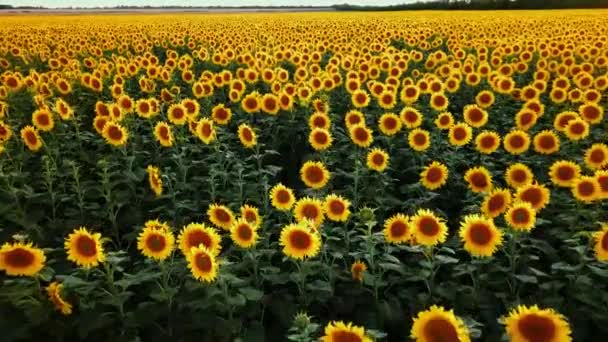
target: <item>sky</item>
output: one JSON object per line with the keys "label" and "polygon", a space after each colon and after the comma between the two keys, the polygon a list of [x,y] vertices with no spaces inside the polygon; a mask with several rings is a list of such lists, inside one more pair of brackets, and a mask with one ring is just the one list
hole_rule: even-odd
{"label": "sky", "polygon": [[121,5],[128,6],[143,6],[147,5],[156,6],[241,6],[245,5],[252,6],[283,6],[287,5],[298,6],[326,6],[336,4],[348,3],[355,5],[392,5],[413,2],[413,0],[296,0],[256,0],[211,0],[203,1],[173,0],[68,0],[0,0],[0,4],[9,4],[15,6],[42,6],[51,8],[64,7],[109,7]]}

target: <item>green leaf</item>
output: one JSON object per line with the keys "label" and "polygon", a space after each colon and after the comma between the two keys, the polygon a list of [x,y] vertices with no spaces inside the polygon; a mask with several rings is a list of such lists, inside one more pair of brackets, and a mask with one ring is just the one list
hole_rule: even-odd
{"label": "green leaf", "polygon": [[514,275],[514,277],[524,283],[538,284],[538,280],[536,276],[524,275]]}
{"label": "green leaf", "polygon": [[264,295],[264,292],[258,290],[253,288],[243,288],[239,289],[239,292],[244,295],[247,300],[253,301],[257,301],[261,299]]}

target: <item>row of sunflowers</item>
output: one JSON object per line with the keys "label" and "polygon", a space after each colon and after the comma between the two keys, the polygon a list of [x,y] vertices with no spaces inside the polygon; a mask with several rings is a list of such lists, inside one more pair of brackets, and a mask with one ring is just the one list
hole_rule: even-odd
{"label": "row of sunflowers", "polygon": [[608,225],[604,214],[608,197],[608,152],[605,113],[608,84],[608,24],[602,11],[508,13],[327,13],[223,15],[7,16],[0,37],[0,284],[0,326],[7,340],[159,341],[169,339],[215,341],[472,341],[556,341],[591,340],[607,336],[608,297],[596,286],[608,280]]}

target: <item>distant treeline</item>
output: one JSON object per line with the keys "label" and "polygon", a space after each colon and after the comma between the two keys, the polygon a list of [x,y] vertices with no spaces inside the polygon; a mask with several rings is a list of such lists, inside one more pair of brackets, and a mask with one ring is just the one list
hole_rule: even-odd
{"label": "distant treeline", "polygon": [[473,0],[459,1],[439,0],[437,1],[422,1],[414,3],[386,6],[361,6],[345,4],[331,6],[335,9],[341,11],[388,11],[411,10],[485,10],[508,9],[538,9],[581,8],[608,8],[608,0]]}

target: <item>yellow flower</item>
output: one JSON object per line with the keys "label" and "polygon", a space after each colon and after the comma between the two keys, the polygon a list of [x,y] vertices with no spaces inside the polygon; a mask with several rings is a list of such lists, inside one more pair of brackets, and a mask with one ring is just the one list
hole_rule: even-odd
{"label": "yellow flower", "polygon": [[187,110],[183,105],[179,104],[174,104],[169,107],[167,111],[167,115],[168,119],[172,124],[182,126],[180,125],[184,125],[187,121],[188,117],[187,112]]}
{"label": "yellow flower", "polygon": [[225,125],[229,123],[232,117],[232,113],[230,109],[225,107],[224,104],[219,104],[212,108],[212,113],[211,115],[212,119],[216,124],[221,125]]}
{"label": "yellow flower", "polygon": [[197,223],[191,223],[182,228],[178,238],[178,243],[180,249],[184,255],[188,255],[193,247],[203,246],[214,255],[218,255],[221,250],[221,237],[214,229],[203,224]]}
{"label": "yellow flower", "polygon": [[172,134],[171,127],[166,123],[161,121],[157,123],[154,129],[154,135],[156,139],[162,146],[167,147],[171,147],[173,144],[174,139]]}
{"label": "yellow flower", "polygon": [[571,187],[572,194],[577,200],[582,202],[589,203],[594,201],[598,199],[601,191],[599,183],[595,177],[587,176],[581,176],[573,180]]}
{"label": "yellow flower", "polygon": [[310,161],[305,162],[300,170],[300,176],[302,181],[309,187],[314,189],[318,189],[322,188],[326,185],[330,178],[330,173],[322,162]]}
{"label": "yellow flower", "polygon": [[348,218],[350,214],[349,205],[350,207],[350,202],[346,199],[341,196],[333,194],[326,195],[326,197],[323,204],[324,208],[324,213],[330,220],[338,222],[345,222]]}
{"label": "yellow flower", "polygon": [[363,281],[364,273],[367,269],[367,265],[363,262],[359,260],[356,260],[351,266],[351,273],[353,280],[357,280],[357,281],[361,282]]}
{"label": "yellow flower", "polygon": [[490,154],[496,151],[500,145],[500,136],[496,132],[492,131],[483,131],[476,136],[475,142],[476,146],[476,150],[484,154]]}
{"label": "yellow flower", "polygon": [[534,180],[534,176],[532,172],[529,167],[524,164],[520,163],[516,163],[511,165],[506,169],[505,174],[505,179],[507,183],[510,187],[517,188],[531,184]]}
{"label": "yellow flower", "polygon": [[499,189],[493,189],[484,199],[482,206],[482,211],[487,217],[494,218],[505,212],[510,204],[512,200],[511,192],[506,189]]}
{"label": "yellow flower", "polygon": [[295,197],[293,193],[293,190],[287,187],[280,183],[272,188],[270,192],[270,197],[272,206],[279,210],[283,210],[285,211],[291,209],[295,202]]}
{"label": "yellow flower", "polygon": [[462,320],[454,314],[452,310],[446,310],[442,307],[433,305],[427,310],[418,313],[413,322],[410,337],[418,342],[452,341],[457,342],[470,342],[469,332]]}
{"label": "yellow flower", "polygon": [[552,309],[540,309],[537,305],[529,306],[520,305],[510,312],[508,317],[504,318],[502,322],[505,326],[507,334],[512,342],[546,341],[557,342],[568,342],[572,340],[570,336],[571,332],[568,322],[562,315]]}
{"label": "yellow flower", "polygon": [[323,210],[323,202],[315,198],[305,197],[300,199],[296,202],[293,210],[296,220],[300,222],[308,221],[313,224],[314,227],[319,227],[323,222],[325,218]]}
{"label": "yellow flower", "polygon": [[529,149],[530,143],[530,138],[528,134],[524,131],[520,130],[513,130],[505,135],[503,139],[503,146],[506,151],[512,154],[519,154],[523,153]]}
{"label": "yellow flower", "polygon": [[542,154],[551,154],[560,151],[560,141],[557,135],[553,132],[549,130],[544,130],[535,135],[533,142],[535,151]]}
{"label": "yellow flower", "polygon": [[163,190],[163,184],[161,176],[160,171],[157,167],[150,165],[147,168],[149,186],[155,194],[156,196],[160,196],[162,194]]}
{"label": "yellow flower", "polygon": [[411,239],[412,232],[410,228],[409,222],[409,218],[402,214],[396,214],[391,217],[385,221],[383,233],[387,242],[395,244],[399,244],[409,242]]}
{"label": "yellow flower", "polygon": [[505,221],[514,229],[518,231],[524,231],[528,232],[532,230],[536,222],[536,212],[530,203],[526,202],[519,201],[512,204],[505,214]]}
{"label": "yellow flower", "polygon": [[311,130],[308,141],[313,148],[318,151],[322,151],[328,149],[332,145],[333,139],[330,133],[327,129],[319,128],[315,128]]}
{"label": "yellow flower", "polygon": [[429,132],[423,129],[415,128],[409,132],[408,137],[408,143],[411,148],[416,151],[421,152],[426,150],[430,147],[431,143],[430,136]]}
{"label": "yellow flower", "polygon": [[235,220],[233,212],[227,207],[223,205],[211,204],[207,211],[207,215],[210,221],[216,226],[221,228],[229,231]]}
{"label": "yellow flower", "polygon": [[174,248],[175,240],[174,236],[171,232],[166,224],[162,224],[158,227],[154,225],[146,225],[138,236],[137,243],[137,247],[145,257],[146,257],[160,261],[164,260],[170,256]]}
{"label": "yellow flower", "polygon": [[72,312],[72,305],[68,302],[62,297],[61,292],[63,285],[56,281],[54,281],[46,287],[47,294],[50,301],[54,304],[55,308],[59,311],[64,315],[70,315]]}
{"label": "yellow flower", "polygon": [[125,145],[127,141],[129,135],[125,128],[118,124],[113,122],[107,122],[104,127],[102,134],[106,141],[110,144],[114,146],[119,147]]}
{"label": "yellow flower", "polygon": [[194,278],[202,282],[208,283],[212,282],[217,278],[217,274],[219,267],[218,262],[215,255],[205,247],[201,245],[197,247],[192,247],[190,251],[186,256],[189,268]]}
{"label": "yellow flower", "polygon": [[517,200],[527,202],[531,204],[533,208],[537,211],[544,208],[548,204],[550,200],[550,192],[548,188],[541,184],[533,183],[518,188],[516,195]]}
{"label": "yellow flower", "polygon": [[400,131],[402,127],[402,123],[400,117],[393,113],[385,113],[379,118],[378,123],[379,128],[382,133],[388,136],[392,136],[396,134]]}
{"label": "yellow flower", "polygon": [[16,242],[11,244],[5,243],[0,249],[0,270],[5,271],[8,276],[34,276],[41,271],[45,264],[46,258],[42,249],[34,247],[31,243]]}
{"label": "yellow flower", "polygon": [[594,247],[595,256],[598,261],[608,262],[608,224],[602,224],[600,231],[593,233]]}
{"label": "yellow flower", "polygon": [[595,143],[585,151],[585,155],[584,157],[585,163],[589,168],[594,169],[602,169],[608,165],[608,146],[603,143]]}
{"label": "yellow flower", "polygon": [[382,172],[388,167],[389,160],[389,156],[387,152],[381,149],[377,148],[373,148],[372,150],[368,152],[367,157],[367,161],[366,163],[368,168],[375,171]]}
{"label": "yellow flower", "polygon": [[26,145],[28,149],[34,152],[38,151],[42,146],[42,140],[34,127],[28,125],[21,129],[20,134],[23,141]]}
{"label": "yellow flower", "polygon": [[349,130],[349,134],[351,139],[357,146],[365,148],[370,146],[373,141],[373,137],[371,129],[365,127],[364,122],[356,125],[351,126]]}
{"label": "yellow flower", "polygon": [[467,170],[464,177],[464,180],[467,181],[469,189],[475,193],[484,192],[489,192],[493,186],[492,181],[492,177],[489,171],[485,167],[481,166],[482,167],[474,167]]}
{"label": "yellow flower", "polygon": [[86,227],[80,227],[72,232],[66,239],[64,245],[69,260],[86,269],[97,266],[100,263],[105,262],[105,256],[100,233],[90,233]]}
{"label": "yellow flower", "polygon": [[430,190],[435,190],[443,186],[447,181],[449,172],[447,167],[443,164],[434,160],[430,165],[426,166],[420,175],[420,181],[424,187]]}
{"label": "yellow flower", "polygon": [[451,145],[456,146],[463,146],[469,143],[472,138],[472,128],[465,123],[459,123],[452,125],[449,129],[449,141]]}
{"label": "yellow flower", "polygon": [[400,113],[400,118],[403,123],[407,128],[411,129],[419,127],[422,123],[423,115],[416,109],[412,107],[404,107]]}
{"label": "yellow flower", "polygon": [[259,208],[245,204],[240,209],[241,217],[256,228],[260,227],[260,226],[262,222],[262,218],[259,214],[258,209]]}
{"label": "yellow flower", "polygon": [[419,209],[411,219],[410,224],[416,243],[426,246],[433,246],[445,242],[447,235],[447,227],[444,221],[435,215],[434,213],[427,209]]}
{"label": "yellow flower", "polygon": [[243,123],[239,125],[238,129],[238,133],[239,139],[242,145],[247,148],[253,148],[257,143],[257,137],[255,131],[248,125]]}
{"label": "yellow flower", "polygon": [[54,120],[51,112],[45,109],[40,109],[35,111],[32,115],[32,121],[35,127],[40,130],[46,132],[51,131],[54,127]]}
{"label": "yellow flower", "polygon": [[321,246],[321,239],[319,233],[313,230],[309,225],[309,221],[304,221],[298,224],[291,224],[286,226],[281,230],[280,239],[280,245],[283,246],[283,253],[291,258],[302,260],[302,259],[314,257],[319,253]]}
{"label": "yellow flower", "polygon": [[579,165],[573,162],[565,160],[559,160],[554,162],[551,166],[549,170],[549,175],[552,183],[557,186],[564,187],[569,187],[573,184],[574,180],[580,177],[581,173],[581,169]]}
{"label": "yellow flower", "polygon": [[241,218],[241,219],[236,220],[230,229],[230,236],[233,242],[237,245],[242,248],[251,248],[257,243],[259,236],[257,232],[257,228],[250,223],[246,219]]}
{"label": "yellow flower", "polygon": [[346,324],[342,321],[334,322],[329,322],[324,331],[325,335],[321,339],[322,342],[372,342],[372,339],[365,335],[365,329],[362,327],[355,326],[350,323]]}
{"label": "yellow flower", "polygon": [[460,224],[459,236],[464,243],[464,249],[469,252],[472,256],[481,257],[489,257],[493,255],[498,247],[502,244],[502,232],[496,228],[492,219],[490,218],[486,218],[480,215],[466,215]]}

